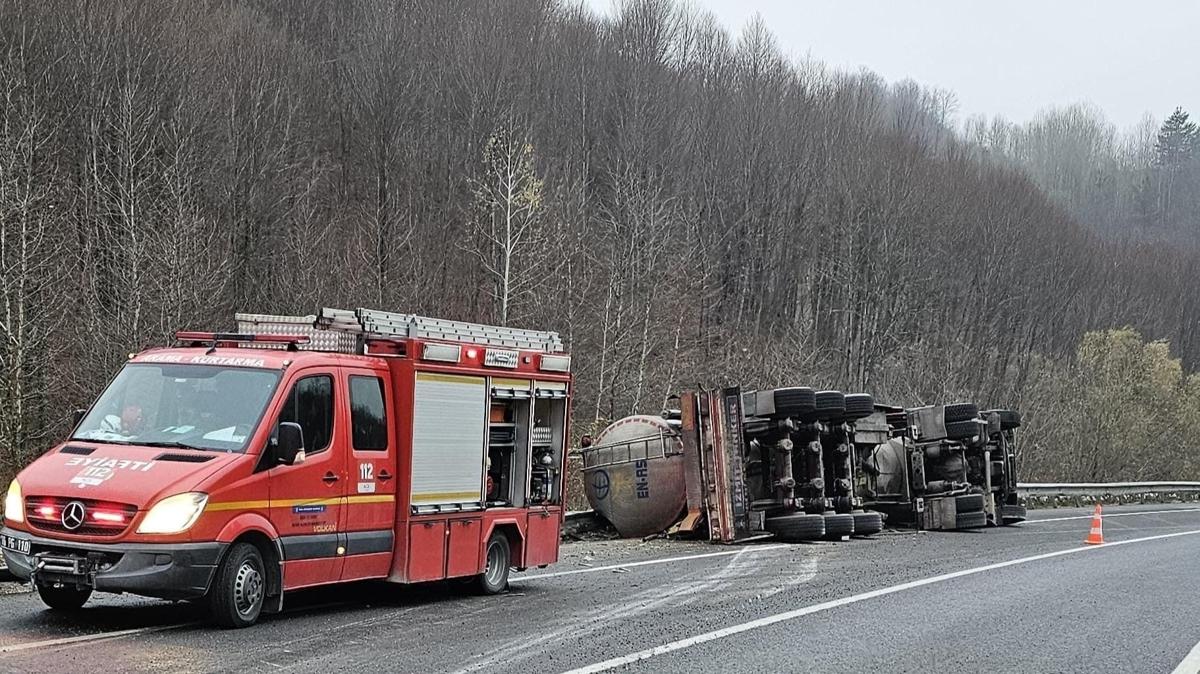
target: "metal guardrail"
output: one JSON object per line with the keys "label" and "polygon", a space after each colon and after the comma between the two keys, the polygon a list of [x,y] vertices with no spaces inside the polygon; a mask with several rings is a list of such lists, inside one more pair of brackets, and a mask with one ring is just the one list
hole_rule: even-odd
{"label": "metal guardrail", "polygon": [[1184,481],[1160,481],[1158,482],[1123,482],[1101,483],[1017,483],[1018,490],[1021,495],[1051,496],[1055,495],[1074,496],[1109,495],[1128,495],[1169,492],[1174,493],[1193,493],[1200,492],[1200,482]]}

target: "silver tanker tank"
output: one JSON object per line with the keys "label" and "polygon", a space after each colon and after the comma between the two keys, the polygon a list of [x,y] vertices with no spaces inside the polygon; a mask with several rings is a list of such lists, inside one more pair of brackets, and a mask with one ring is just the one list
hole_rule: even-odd
{"label": "silver tanker tank", "polygon": [[617,421],[605,428],[591,446],[583,449],[585,494],[593,509],[608,520],[623,537],[642,537],[663,531],[680,519],[686,504],[682,442],[677,428],[661,416],[635,415]]}

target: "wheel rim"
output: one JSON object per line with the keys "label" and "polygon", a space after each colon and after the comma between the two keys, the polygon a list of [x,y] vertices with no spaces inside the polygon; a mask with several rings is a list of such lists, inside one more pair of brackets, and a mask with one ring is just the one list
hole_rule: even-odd
{"label": "wheel rim", "polygon": [[250,615],[256,611],[263,598],[263,581],[262,574],[252,560],[247,560],[242,563],[235,576],[234,589],[234,600],[236,609],[241,616]]}
{"label": "wheel rim", "polygon": [[487,563],[484,575],[485,579],[489,586],[495,587],[500,584],[503,576],[505,564],[500,544],[494,544],[488,547],[487,559]]}

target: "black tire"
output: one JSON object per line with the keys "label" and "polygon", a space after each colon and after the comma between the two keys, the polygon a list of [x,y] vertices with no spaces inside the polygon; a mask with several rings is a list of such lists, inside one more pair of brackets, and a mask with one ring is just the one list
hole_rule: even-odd
{"label": "black tire", "polygon": [[999,415],[1000,430],[1008,430],[1017,428],[1021,426],[1022,421],[1020,413],[1014,410],[1002,409],[995,409],[993,410],[987,410],[982,413],[985,418],[989,417],[993,413]]}
{"label": "black tire", "polygon": [[883,518],[881,513],[872,511],[857,511],[852,513],[854,521],[854,535],[860,537],[869,536],[880,533],[883,529]]}
{"label": "black tire", "polygon": [[36,588],[39,596],[49,609],[60,611],[75,611],[81,609],[92,593],[92,588],[85,588],[81,589],[73,585],[64,585],[56,586],[50,583],[37,583]]}
{"label": "black tire", "polygon": [[956,403],[944,405],[944,420],[947,425],[956,422],[971,420],[978,418],[979,414],[978,407],[972,403]]}
{"label": "black tire", "polygon": [[822,517],[824,518],[825,536],[826,540],[840,540],[844,537],[848,537],[854,535],[855,531],[855,517],[851,514],[840,514],[832,512],[827,512]]}
{"label": "black tire", "polygon": [[765,520],[764,527],[767,531],[773,533],[777,539],[786,542],[801,542],[819,540],[825,535],[825,519],[820,515],[797,513],[770,517]]}
{"label": "black tire", "polygon": [[947,439],[956,440],[967,440],[980,434],[980,426],[977,421],[973,420],[949,422],[945,424],[946,435]]}
{"label": "black tire", "polygon": [[987,516],[985,512],[980,511],[978,512],[958,513],[956,516],[956,529],[963,529],[982,528],[987,526]]}
{"label": "black tire", "polygon": [[249,543],[242,542],[233,544],[218,568],[206,598],[209,614],[214,623],[223,628],[244,628],[252,625],[259,619],[265,599],[267,579],[262,556],[257,547]]}
{"label": "black tire", "polygon": [[1026,507],[1019,505],[1003,505],[1001,508],[1001,525],[1008,526],[1022,522],[1026,520],[1027,514]]}
{"label": "black tire", "polygon": [[860,393],[848,394],[844,396],[844,410],[845,418],[849,420],[857,420],[871,415],[874,411],[874,405],[873,398],[870,394]]}
{"label": "black tire", "polygon": [[773,392],[775,411],[774,416],[778,418],[790,418],[811,415],[815,410],[814,390],[807,387],[789,387],[776,389]]}
{"label": "black tire", "polygon": [[985,501],[983,494],[965,494],[956,497],[956,513],[967,513],[980,512],[984,510]]}
{"label": "black tire", "polygon": [[845,397],[843,393],[839,391],[826,390],[828,391],[820,391],[815,394],[815,414],[818,419],[824,421],[841,419],[845,414]]}
{"label": "black tire", "polygon": [[490,538],[485,549],[485,566],[483,572],[475,577],[476,590],[481,594],[492,595],[504,592],[508,589],[509,573],[511,565],[511,549],[507,538],[503,533],[495,532]]}

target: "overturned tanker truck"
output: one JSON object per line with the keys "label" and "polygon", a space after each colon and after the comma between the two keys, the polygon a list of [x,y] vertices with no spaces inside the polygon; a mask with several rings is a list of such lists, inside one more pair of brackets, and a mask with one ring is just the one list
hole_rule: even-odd
{"label": "overturned tanker truck", "polygon": [[676,406],[659,416],[634,414],[611,424],[582,452],[585,492],[592,507],[626,537],[641,537],[663,532],[698,535],[724,544],[767,537],[788,541],[839,540],[881,532],[885,515],[896,523],[923,529],[960,529],[1013,523],[1025,517],[1017,499],[1013,432],[1020,418],[1006,409],[982,414],[971,404],[906,409],[875,404],[871,396],[793,387],[754,392],[735,387],[679,394]]}
{"label": "overturned tanker truck", "polygon": [[637,415],[622,419],[609,426],[583,451],[585,491],[591,505],[625,537],[639,537],[665,531],[706,535],[710,540],[728,543],[770,536],[783,540],[801,541],[876,534],[884,528],[881,514],[862,510],[862,499],[854,493],[854,423],[874,412],[871,396],[799,387],[746,392],[736,387],[715,390],[687,392],[678,396],[678,408],[665,411],[662,416]]}

